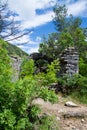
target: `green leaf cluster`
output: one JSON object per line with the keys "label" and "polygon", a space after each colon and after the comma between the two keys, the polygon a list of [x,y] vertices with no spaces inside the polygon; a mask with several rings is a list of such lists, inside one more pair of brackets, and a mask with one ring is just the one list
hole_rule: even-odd
{"label": "green leaf cluster", "polygon": [[83,75],[77,74],[79,75],[74,75],[71,77],[67,75],[60,78],[59,79],[58,81],[61,86],[62,91],[64,95],[73,95],[74,99],[77,99],[82,102],[87,104],[87,77],[81,76]]}
{"label": "green leaf cluster", "polygon": [[[0,42],[0,80],[0,129],[9,130],[31,130],[35,129],[35,125],[38,120],[40,112],[40,111],[39,107],[35,106],[32,105],[33,98],[34,99],[38,97],[41,97],[50,101],[55,102],[56,96],[54,93],[55,92],[48,92],[50,91],[46,88],[43,89],[41,84],[39,84],[39,80],[37,80],[34,74],[34,64],[33,60],[25,60],[22,64],[21,70],[21,74],[20,79],[16,80],[18,81],[12,82],[12,80],[10,58],[9,59],[8,53],[5,48],[5,41],[4,43],[1,39]],[[43,122],[42,125],[46,124],[46,127],[49,125],[45,123],[47,122]],[[40,123],[40,121],[38,125],[39,127]],[[44,96],[45,94],[45,98]],[[41,121],[41,118],[40,119]]]}
{"label": "green leaf cluster", "polygon": [[22,63],[21,66],[20,77],[22,78],[26,76],[29,76],[30,74],[30,76],[34,74],[35,69],[34,65],[34,61],[32,59],[24,58]]}

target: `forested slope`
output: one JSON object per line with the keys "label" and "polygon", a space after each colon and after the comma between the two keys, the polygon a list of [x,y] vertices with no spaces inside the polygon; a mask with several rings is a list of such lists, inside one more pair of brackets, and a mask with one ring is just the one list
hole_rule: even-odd
{"label": "forested slope", "polygon": [[7,43],[6,49],[8,50],[8,54],[11,55],[16,55],[20,57],[27,56],[29,55],[18,47],[14,45],[7,42],[6,45]]}

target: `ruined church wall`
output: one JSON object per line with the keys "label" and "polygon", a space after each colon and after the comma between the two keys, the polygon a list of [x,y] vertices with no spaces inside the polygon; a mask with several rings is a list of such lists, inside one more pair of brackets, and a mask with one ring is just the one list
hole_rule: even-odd
{"label": "ruined church wall", "polygon": [[74,74],[78,74],[79,72],[79,59],[78,50],[73,47],[68,47],[70,48],[65,49],[61,56],[60,61],[61,68],[60,73],[61,75],[65,75],[66,73],[66,75],[70,75],[70,76]]}
{"label": "ruined church wall", "polygon": [[22,62],[22,59],[16,56],[11,56],[11,62],[13,73],[12,80],[13,82],[17,80],[18,80],[20,71],[20,67]]}

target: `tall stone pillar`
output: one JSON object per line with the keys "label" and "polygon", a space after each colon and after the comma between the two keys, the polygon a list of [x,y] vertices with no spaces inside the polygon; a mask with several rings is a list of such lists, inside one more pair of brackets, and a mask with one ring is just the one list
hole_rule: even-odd
{"label": "tall stone pillar", "polygon": [[22,62],[22,59],[16,56],[11,56],[11,60],[12,62],[11,63],[13,71],[12,82],[13,80],[13,82],[18,80],[20,71],[20,67]]}
{"label": "tall stone pillar", "polygon": [[79,55],[77,50],[73,47],[68,47],[70,48],[65,49],[61,56],[60,61],[61,68],[60,73],[61,77],[63,75],[68,75],[72,76],[74,74],[78,74],[79,72]]}

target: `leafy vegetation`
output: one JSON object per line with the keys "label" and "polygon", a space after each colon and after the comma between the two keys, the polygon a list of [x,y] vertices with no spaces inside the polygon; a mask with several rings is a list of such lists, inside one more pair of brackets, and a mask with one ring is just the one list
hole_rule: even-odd
{"label": "leafy vegetation", "polygon": [[[0,95],[0,129],[10,130],[8,129],[17,130],[22,130],[20,129],[27,130],[27,129],[31,130],[35,129],[35,126],[38,121],[37,127],[38,126],[40,130],[40,122],[38,122],[39,115],[41,110],[40,109],[40,108],[32,104],[33,99],[38,98],[36,97],[41,97],[45,100],[48,100],[52,102],[58,101],[58,99],[56,95],[53,91],[49,91],[44,85],[42,88],[40,84],[38,79],[37,81],[35,75],[33,75],[34,69],[34,64],[33,60],[25,61],[24,61],[22,65],[20,79],[19,78],[16,82],[12,82],[11,79],[11,69],[10,58],[6,49],[6,45],[8,45],[3,41],[1,39],[0,44],[0,73]],[[40,118],[39,120],[42,121],[42,126],[48,128],[49,124],[50,123],[41,120],[44,120]],[[53,126],[50,126],[50,130],[52,127]],[[43,88],[44,86],[44,90]]]}
{"label": "leafy vegetation", "polygon": [[40,44],[39,52],[44,55],[45,54],[50,58],[54,60],[55,60],[59,57],[60,59],[60,55],[64,50],[65,49],[69,47],[73,47],[78,51],[79,57],[79,74],[81,74],[77,76],[75,75],[71,76],[67,75],[65,75],[62,77],[57,78],[60,89],[63,93],[67,95],[67,94],[74,95],[76,93],[79,97],[78,99],[83,102],[87,103],[87,89],[86,85],[87,75],[87,69],[86,71],[87,65],[87,39],[86,41],[87,36],[85,30],[87,29],[81,28],[81,24],[82,22],[80,18],[76,18],[71,15],[68,15],[66,6],[64,5],[62,6],[56,5],[54,9],[54,13],[55,15],[53,20],[55,25],[56,31],[58,32],[50,34],[48,37],[48,39],[44,38],[43,41],[44,42]]}
{"label": "leafy vegetation", "polygon": [[[40,64],[46,68],[45,72],[37,72],[38,68],[36,67],[34,62],[32,59],[28,59],[24,57],[24,59],[21,65],[20,75],[18,80],[14,82],[11,81],[12,73],[10,59],[9,55],[18,55],[22,57],[23,56],[27,54],[21,51],[17,48],[10,44],[5,42],[2,40],[0,40],[0,129],[5,130],[33,130],[36,128],[39,130],[58,130],[57,126],[55,124],[55,120],[53,117],[46,115],[39,116],[41,111],[41,109],[37,106],[32,104],[32,101],[36,98],[40,97],[44,99],[45,101],[49,101],[53,103],[58,102],[58,97],[53,90],[50,90],[49,87],[54,83],[58,82],[58,83],[61,87],[62,92],[66,95],[70,95],[75,98],[80,100],[82,102],[87,103],[87,69],[86,71],[87,65],[87,51],[86,53],[87,45],[86,36],[83,29],[80,26],[82,21],[78,18],[74,18],[71,14],[68,19],[67,16],[67,10],[65,6],[61,7],[57,5],[54,9],[55,16],[54,21],[56,26],[57,32],[58,33],[53,33],[49,35],[48,39],[44,39],[44,42],[40,44],[40,46],[39,50],[41,54],[45,55],[53,61],[48,64],[48,63],[43,62],[43,59],[39,60],[39,64]],[[71,76],[67,75],[58,78],[57,76],[60,68],[60,63],[58,59],[63,50],[69,46],[73,46],[78,49],[80,59],[79,66],[79,70],[80,74]]]}
{"label": "leafy vegetation", "polygon": [[48,64],[47,68],[46,73],[39,73],[35,76],[37,77],[41,77],[39,78],[42,79],[42,84],[45,85],[49,85],[55,82],[57,82],[57,72],[58,72],[60,67],[59,66],[59,60],[57,60],[59,59],[55,60],[52,62],[50,63],[52,64]]}
{"label": "leafy vegetation", "polygon": [[20,77],[23,78],[26,76],[32,76],[33,75],[35,70],[34,61],[32,59],[28,59],[25,57],[22,62],[21,66]]}
{"label": "leafy vegetation", "polygon": [[7,43],[6,50],[8,50],[8,51],[9,56],[13,56],[12,55],[21,57],[21,58],[25,56],[28,56],[28,54],[16,46],[11,44],[7,42],[6,45]]}
{"label": "leafy vegetation", "polygon": [[67,11],[67,9],[65,5],[63,6],[56,5],[56,7],[54,9],[55,16],[54,17],[54,22],[56,26],[55,25],[57,32],[55,33],[53,33],[48,36],[48,39],[44,38],[43,41],[44,42],[40,44],[40,48],[39,49],[40,53],[45,54],[49,57],[53,59],[53,60],[58,58],[62,52],[65,48],[73,46],[77,49],[81,57],[86,60],[87,53],[86,55],[87,46],[86,35],[84,34],[84,30],[85,29],[81,28],[81,24],[82,22],[80,18],[74,18],[72,15],[68,16]]}

